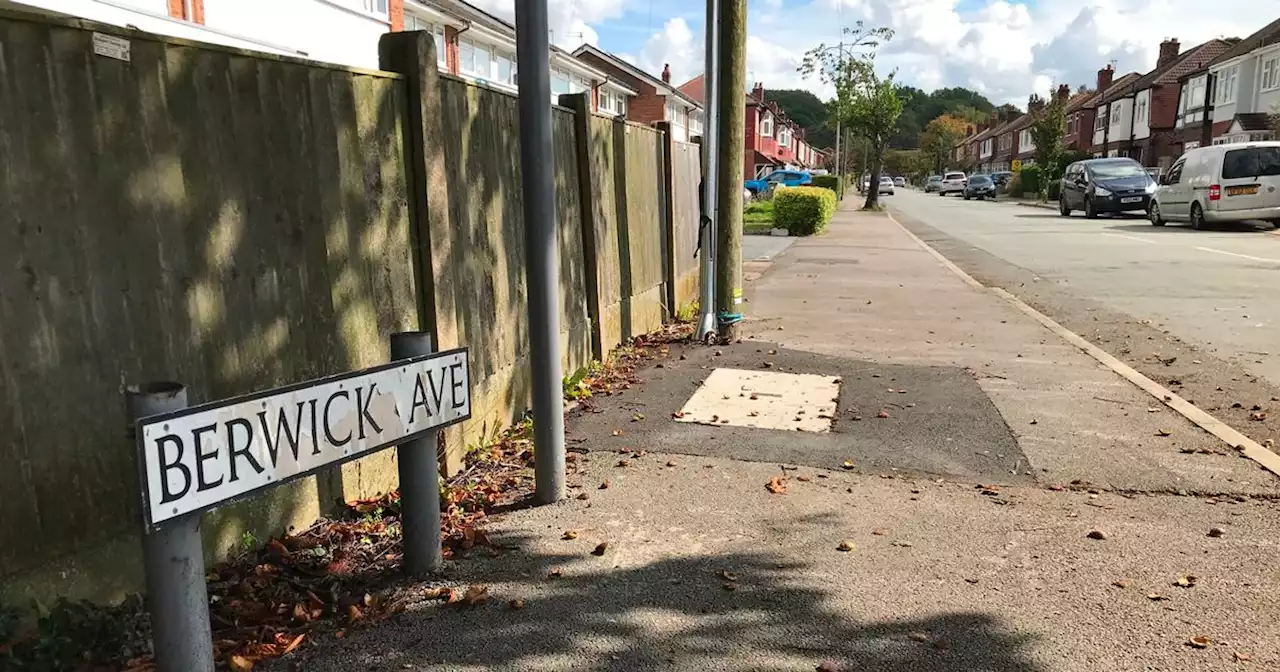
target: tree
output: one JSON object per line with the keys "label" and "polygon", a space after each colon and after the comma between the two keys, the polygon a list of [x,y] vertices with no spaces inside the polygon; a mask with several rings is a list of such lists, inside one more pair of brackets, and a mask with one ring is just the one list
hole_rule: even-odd
{"label": "tree", "polygon": [[1066,132],[1065,109],[1065,101],[1051,91],[1047,101],[1039,100],[1032,107],[1032,123],[1029,128],[1035,148],[1037,165],[1041,166],[1042,176],[1039,182],[1039,200],[1047,201],[1048,186],[1051,180],[1059,179],[1060,175],[1054,174],[1060,171],[1059,161],[1063,151],[1063,139]]}
{"label": "tree", "polygon": [[885,151],[889,141],[897,130],[903,107],[892,73],[883,79],[874,71],[874,59],[869,59],[857,68],[863,72],[851,78],[845,95],[837,95],[846,103],[840,110],[850,127],[865,138],[869,144],[870,162],[869,185],[863,209],[879,210],[878,185]]}
{"label": "tree", "polygon": [[825,103],[810,91],[797,89],[785,90],[771,90],[765,89],[765,100],[776,102],[782,111],[805,130],[805,140],[811,147],[830,148],[834,142],[834,129],[828,125],[828,111]]}
{"label": "tree", "polygon": [[921,136],[920,147],[926,161],[927,169],[937,172],[943,171],[949,164],[953,149],[966,135],[970,122],[962,118],[947,114],[943,114],[928,122]]}

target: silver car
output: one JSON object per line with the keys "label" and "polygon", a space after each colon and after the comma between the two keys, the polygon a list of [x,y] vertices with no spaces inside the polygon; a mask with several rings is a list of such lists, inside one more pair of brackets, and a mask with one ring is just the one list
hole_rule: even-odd
{"label": "silver car", "polygon": [[895,184],[893,179],[888,176],[882,176],[879,181],[878,192],[881,194],[894,195],[895,191]]}

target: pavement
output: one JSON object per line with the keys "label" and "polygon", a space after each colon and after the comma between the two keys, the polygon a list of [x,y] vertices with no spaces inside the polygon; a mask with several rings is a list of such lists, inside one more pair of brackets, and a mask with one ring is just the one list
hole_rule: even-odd
{"label": "pavement", "polygon": [[[645,381],[617,395],[591,399],[567,418],[567,437],[575,456],[568,500],[498,515],[485,530],[492,543],[456,558],[443,581],[489,587],[490,603],[472,608],[425,603],[377,625],[349,628],[342,638],[317,636],[271,670],[829,670],[1009,672],[1280,670],[1280,571],[1280,492],[1275,478],[1048,330],[999,295],[958,275],[890,216],[854,212],[850,200],[824,235],[796,240],[787,251],[756,267],[747,288],[745,339],[716,348],[680,345],[639,373]],[[681,410],[712,370],[834,375],[841,386],[828,432],[800,432],[683,421]],[[752,391],[725,403],[766,403],[768,393]],[[900,191],[894,206],[921,195]]]}

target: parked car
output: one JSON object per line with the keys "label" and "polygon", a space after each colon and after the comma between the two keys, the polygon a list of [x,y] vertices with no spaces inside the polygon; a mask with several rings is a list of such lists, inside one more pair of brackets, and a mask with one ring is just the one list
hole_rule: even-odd
{"label": "parked car", "polygon": [[878,193],[882,194],[893,195],[895,194],[895,184],[893,179],[888,176],[882,176],[879,181],[878,189]]}
{"label": "parked car", "polygon": [[1189,222],[1194,229],[1202,229],[1214,222],[1261,220],[1280,226],[1280,142],[1271,141],[1242,144],[1213,145],[1190,150],[1176,160],[1155,191],[1148,216],[1152,224],[1161,226],[1168,222]]}
{"label": "parked car", "polygon": [[1013,175],[1012,171],[995,171],[989,175],[995,185],[1001,187],[1007,186],[1008,182],[1012,179]]}
{"label": "parked car", "polygon": [[1073,210],[1083,210],[1087,218],[1095,218],[1102,213],[1114,213],[1134,211],[1147,211],[1157,185],[1142,165],[1130,158],[1098,158],[1071,163],[1066,169],[1060,183],[1059,211],[1062,216],[1069,216]]}
{"label": "parked car", "polygon": [[776,186],[806,186],[812,183],[811,174],[805,171],[785,170],[776,170],[761,178],[744,181],[744,187],[756,195],[766,193]]}
{"label": "parked car", "polygon": [[949,193],[959,193],[963,194],[967,181],[965,173],[961,172],[946,172],[938,186],[937,191],[940,196],[945,196]]}
{"label": "parked car", "polygon": [[927,178],[924,189],[926,193],[930,193],[938,191],[942,179],[942,175],[932,175]]}
{"label": "parked car", "polygon": [[906,188],[906,181],[904,177],[899,176],[892,179],[893,183],[895,187],[901,187]]}
{"label": "parked car", "polygon": [[965,200],[969,200],[973,198],[980,200],[987,198],[995,198],[997,185],[992,176],[986,175],[975,175],[969,177],[963,192],[963,196]]}

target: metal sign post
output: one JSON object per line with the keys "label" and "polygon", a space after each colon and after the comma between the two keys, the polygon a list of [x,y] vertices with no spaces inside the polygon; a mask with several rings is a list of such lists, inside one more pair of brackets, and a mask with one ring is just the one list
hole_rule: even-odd
{"label": "metal sign post", "polygon": [[213,672],[214,664],[200,528],[202,512],[399,444],[401,508],[406,571],[417,577],[441,567],[440,512],[436,441],[439,428],[471,418],[469,361],[465,348],[433,354],[430,336],[421,331],[392,335],[392,363],[189,408],[185,387],[176,383],[157,383],[128,391],[127,403],[138,448],[144,512],[144,552],[148,607],[152,616],[157,672]]}
{"label": "metal sign post", "polygon": [[715,292],[717,245],[716,224],[718,220],[717,187],[720,156],[719,99],[720,55],[719,0],[707,0],[705,30],[704,86],[704,106],[705,112],[703,150],[704,161],[698,251],[701,255],[699,271],[699,292],[700,314],[696,337],[703,342],[718,333]]}

